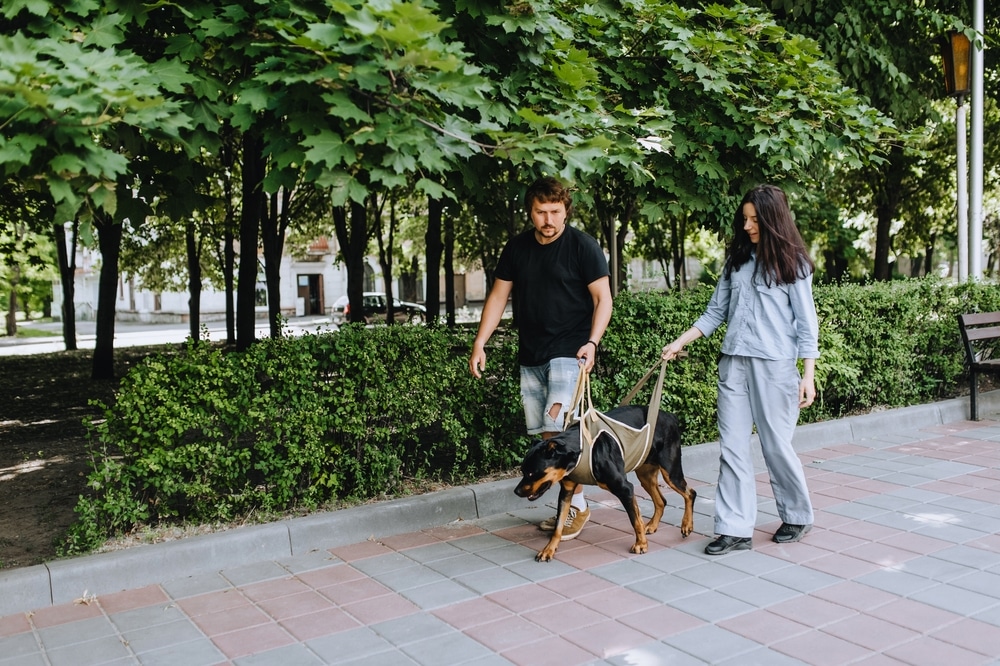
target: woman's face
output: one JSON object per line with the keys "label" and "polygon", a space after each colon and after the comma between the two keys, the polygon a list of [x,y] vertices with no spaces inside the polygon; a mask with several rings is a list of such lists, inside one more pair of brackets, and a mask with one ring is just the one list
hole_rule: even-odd
{"label": "woman's face", "polygon": [[756,209],[753,203],[748,202],[743,205],[742,211],[744,218],[744,228],[753,244],[757,244],[759,239],[759,230]]}

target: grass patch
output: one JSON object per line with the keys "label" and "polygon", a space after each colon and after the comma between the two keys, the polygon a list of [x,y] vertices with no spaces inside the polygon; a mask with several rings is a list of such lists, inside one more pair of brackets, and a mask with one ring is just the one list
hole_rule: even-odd
{"label": "grass patch", "polygon": [[17,329],[15,337],[22,338],[60,337],[61,333],[42,329],[37,329],[29,327],[19,326]]}

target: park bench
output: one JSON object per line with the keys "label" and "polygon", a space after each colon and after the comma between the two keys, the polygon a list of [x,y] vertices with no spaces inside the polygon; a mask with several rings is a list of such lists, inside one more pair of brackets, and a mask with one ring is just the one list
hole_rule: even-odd
{"label": "park bench", "polygon": [[970,400],[970,414],[972,420],[978,420],[977,398],[978,394],[978,379],[980,374],[1000,374],[1000,353],[994,355],[994,350],[1000,343],[1000,311],[981,313],[970,313],[958,315],[958,322],[965,350],[969,374]]}

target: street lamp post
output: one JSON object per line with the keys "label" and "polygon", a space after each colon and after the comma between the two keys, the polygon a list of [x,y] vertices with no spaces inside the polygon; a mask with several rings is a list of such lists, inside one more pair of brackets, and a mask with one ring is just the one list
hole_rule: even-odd
{"label": "street lamp post", "polygon": [[947,94],[956,98],[957,105],[956,114],[957,199],[958,261],[958,278],[961,283],[969,279],[969,209],[968,186],[968,167],[966,147],[966,114],[964,104],[965,97],[970,91],[971,45],[964,33],[951,30],[942,43],[942,54]]}

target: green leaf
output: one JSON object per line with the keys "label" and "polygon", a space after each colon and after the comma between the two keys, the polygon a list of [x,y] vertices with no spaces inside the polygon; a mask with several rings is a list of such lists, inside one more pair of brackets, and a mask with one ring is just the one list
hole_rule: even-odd
{"label": "green leaf", "polygon": [[[49,191],[53,201],[57,204],[65,204],[75,209],[79,207],[79,199],[69,182],[58,178],[49,178],[47,181]],[[66,217],[67,220],[72,218]]]}
{"label": "green leaf", "polygon": [[52,4],[44,0],[5,0],[3,3],[3,14],[5,18],[12,19],[23,10],[36,16],[45,17],[48,13]]}
{"label": "green leaf", "polygon": [[324,130],[318,134],[307,137],[301,141],[302,146],[308,148],[305,152],[305,161],[317,164],[325,165],[329,168],[335,168],[342,164],[349,165],[354,162],[355,156],[350,146],[346,145],[338,134],[332,131]]}
{"label": "green leaf", "polygon": [[455,193],[438,183],[425,178],[420,178],[415,185],[415,189],[425,193],[429,197],[435,199],[457,201],[458,199]]}
{"label": "green leaf", "polygon": [[91,22],[90,29],[86,33],[84,44],[91,45],[95,45],[102,48],[112,48],[118,45],[122,40],[124,36],[120,27],[122,20],[122,15],[114,12],[113,14],[99,15]]}
{"label": "green leaf", "polygon": [[46,145],[45,138],[35,134],[17,134],[11,139],[6,139],[0,135],[0,164],[4,165],[4,172],[11,174],[17,170],[11,167],[17,165],[25,165],[30,163],[32,155],[36,148]]}
{"label": "green leaf", "polygon": [[331,201],[334,206],[343,206],[351,202],[364,203],[368,195],[367,189],[352,176],[343,170],[325,171],[321,177],[317,178],[317,184],[322,187],[329,187],[331,195]]}
{"label": "green leaf", "polygon": [[77,175],[83,171],[83,161],[77,156],[72,154],[66,153],[55,156],[48,164],[54,173],[59,174]]}
{"label": "green leaf", "polygon": [[180,93],[184,92],[192,77],[186,66],[179,61],[172,59],[159,59],[149,64],[151,74],[158,83],[160,88],[169,92]]}
{"label": "green leaf", "polygon": [[364,37],[370,38],[375,35],[379,27],[379,20],[369,11],[367,7],[363,6],[362,8],[344,16],[347,25],[353,28]]}
{"label": "green leaf", "polygon": [[326,92],[322,95],[322,99],[329,105],[329,112],[332,117],[347,121],[356,121],[363,124],[371,123],[372,119],[370,115],[357,105],[346,92],[340,91]]}

